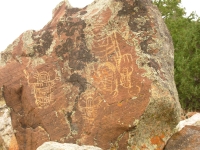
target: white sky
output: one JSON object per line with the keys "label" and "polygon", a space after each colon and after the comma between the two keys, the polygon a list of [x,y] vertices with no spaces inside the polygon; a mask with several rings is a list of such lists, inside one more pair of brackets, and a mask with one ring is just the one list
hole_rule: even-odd
{"label": "white sky", "polygon": [[[30,29],[38,30],[40,29],[48,23],[51,19],[52,15],[52,11],[61,0],[0,0],[0,51],[4,50],[10,44],[18,37],[20,36],[20,34],[27,30],[32,30]],[[192,11],[196,11],[199,16],[200,16],[200,8],[198,8],[200,3],[200,0],[182,0],[182,6],[185,7],[188,14],[192,12]],[[91,3],[94,0],[69,0],[70,4],[74,7],[83,7]]]}

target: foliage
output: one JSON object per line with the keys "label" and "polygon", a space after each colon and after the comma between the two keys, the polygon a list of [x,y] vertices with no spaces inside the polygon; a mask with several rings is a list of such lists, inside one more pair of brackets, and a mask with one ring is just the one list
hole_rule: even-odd
{"label": "foliage", "polygon": [[172,37],[175,50],[174,54],[175,56],[175,80],[177,88],[179,95],[180,102],[183,108],[189,110],[200,110],[200,19],[195,13],[191,13],[187,18],[185,15],[185,10],[180,7],[181,0],[154,0],[154,4],[156,4],[160,11],[170,32]]}

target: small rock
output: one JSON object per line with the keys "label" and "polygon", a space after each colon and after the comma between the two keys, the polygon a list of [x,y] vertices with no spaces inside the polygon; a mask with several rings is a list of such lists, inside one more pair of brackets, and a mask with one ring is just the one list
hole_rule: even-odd
{"label": "small rock", "polygon": [[102,149],[97,147],[91,146],[84,146],[86,145],[81,146],[74,144],[69,143],[65,143],[49,142],[45,142],[45,143],[41,145],[41,146],[36,149],[39,150],[102,150]]}
{"label": "small rock", "polygon": [[166,150],[200,150],[200,127],[198,126],[185,126],[182,130],[173,135],[168,142],[165,148],[163,149]]}
{"label": "small rock", "polygon": [[186,115],[186,119],[187,119],[198,113],[199,112],[187,112]]}
{"label": "small rock", "polygon": [[189,118],[184,120],[180,121],[176,128],[179,132],[183,127],[185,127],[187,125],[195,125],[196,123],[196,125],[200,124],[199,121],[200,123],[200,113],[196,113],[196,114]]}
{"label": "small rock", "polygon": [[0,148],[2,144],[3,149],[8,148],[10,144],[11,139],[13,135],[13,129],[11,123],[10,112],[8,108],[7,109],[6,105],[2,105],[4,106],[0,106],[0,140],[1,138],[0,143]]}

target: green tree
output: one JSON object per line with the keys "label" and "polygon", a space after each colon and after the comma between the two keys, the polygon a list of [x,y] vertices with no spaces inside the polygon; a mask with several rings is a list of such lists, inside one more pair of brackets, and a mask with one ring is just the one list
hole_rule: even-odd
{"label": "green tree", "polygon": [[172,37],[175,50],[174,54],[175,56],[175,80],[177,88],[179,95],[180,102],[183,108],[187,110],[200,110],[200,19],[196,14],[192,13],[187,17],[184,15],[186,14],[185,9],[180,7],[181,0],[154,0],[154,4],[158,7],[170,32]]}

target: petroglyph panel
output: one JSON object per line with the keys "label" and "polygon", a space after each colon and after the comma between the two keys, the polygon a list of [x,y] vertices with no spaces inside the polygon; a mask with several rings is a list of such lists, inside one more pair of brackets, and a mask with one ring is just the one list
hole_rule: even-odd
{"label": "petroglyph panel", "polygon": [[138,79],[135,79],[135,74],[137,73],[138,75],[138,68],[136,65],[136,60],[133,55],[132,52],[134,51],[133,47],[131,47],[124,42],[126,40],[116,31],[112,31],[110,34],[109,32],[107,36],[97,36],[93,41],[93,45],[92,50],[102,63],[97,67],[93,76],[94,78],[94,83],[97,84],[102,94],[107,95],[111,95],[113,98],[118,96],[119,93],[126,92],[129,97],[132,96],[136,96],[140,93],[141,89],[141,81],[133,82]]}
{"label": "petroglyph panel", "polygon": [[53,92],[52,89],[54,88],[55,82],[56,80],[60,80],[60,78],[58,77],[56,77],[53,79],[50,78],[50,74],[47,72],[46,71],[38,72],[35,73],[32,78],[35,78],[36,80],[36,82],[31,83],[30,81],[30,77],[29,73],[25,70],[24,69],[24,73],[27,80],[28,84],[31,88],[31,94],[35,95],[34,96],[36,105],[40,107],[43,107],[48,105],[53,101],[52,96]]}

